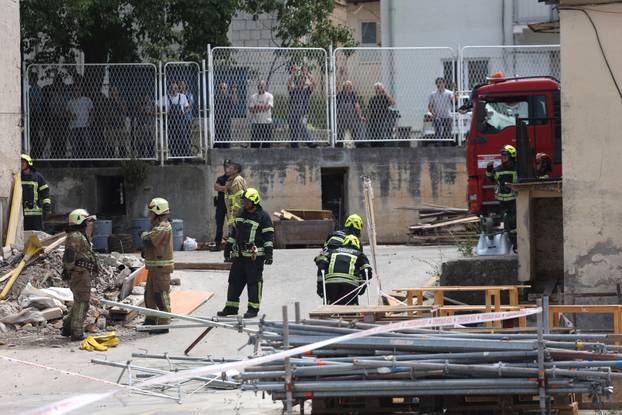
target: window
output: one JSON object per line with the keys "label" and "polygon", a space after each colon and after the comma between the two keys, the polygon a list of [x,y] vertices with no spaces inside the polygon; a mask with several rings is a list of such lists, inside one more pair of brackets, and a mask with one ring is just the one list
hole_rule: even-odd
{"label": "window", "polygon": [[376,22],[361,22],[361,44],[366,45],[370,45],[377,46],[377,26]]}
{"label": "window", "polygon": [[471,60],[467,62],[468,84],[468,89],[472,89],[476,85],[487,82],[485,81],[489,73],[488,68],[488,59],[479,59],[475,60]]}
{"label": "window", "polygon": [[478,130],[483,133],[497,133],[508,127],[514,127],[516,124],[516,117],[523,119],[527,124],[538,125],[547,124],[547,114],[546,96],[542,95],[527,97],[512,97],[490,98],[481,101],[478,105]]}

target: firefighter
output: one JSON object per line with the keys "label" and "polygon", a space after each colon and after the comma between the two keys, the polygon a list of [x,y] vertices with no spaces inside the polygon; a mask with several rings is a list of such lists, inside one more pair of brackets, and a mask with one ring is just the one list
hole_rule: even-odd
{"label": "firefighter", "polygon": [[26,154],[21,154],[21,161],[22,202],[24,219],[23,224],[24,230],[43,230],[43,220],[51,213],[51,200],[49,196],[49,187],[42,175],[34,169],[32,158]]}
{"label": "firefighter", "polygon": [[552,159],[548,154],[544,153],[537,153],[536,158],[536,177],[540,180],[548,180],[552,171]]}
{"label": "firefighter", "polygon": [[73,305],[68,316],[64,320],[61,334],[67,337],[71,336],[71,340],[78,341],[84,339],[84,322],[89,307],[91,283],[92,278],[96,275],[99,270],[97,258],[92,249],[90,240],[92,233],[93,224],[97,217],[90,215],[85,209],[76,209],[69,214],[68,221],[67,235],[65,243],[65,250],[63,256],[63,280],[69,280],[69,285],[73,295]]}
{"label": "firefighter", "polygon": [[264,265],[271,265],[273,261],[273,239],[274,229],[270,217],[262,208],[260,204],[260,196],[257,190],[249,187],[242,195],[241,199],[243,210],[238,214],[224,250],[225,261],[233,261],[228,280],[227,302],[223,310],[217,313],[218,316],[238,315],[239,298],[246,285],[248,288],[248,308],[243,318],[252,318],[258,315],[261,300],[263,280],[262,276]]}
{"label": "firefighter", "polygon": [[[170,276],[174,269],[172,228],[169,218],[170,210],[168,200],[156,196],[148,205],[149,217],[152,227],[151,231],[142,233],[141,238],[144,245],[143,255],[145,259],[145,265],[148,271],[148,277],[144,295],[145,307],[166,312],[171,312],[170,299]],[[146,317],[144,325],[170,325],[170,318]],[[168,333],[169,329],[156,329],[151,331],[152,334],[161,334]]]}
{"label": "firefighter", "polygon": [[241,202],[240,200],[241,196],[247,188],[247,184],[245,180],[241,175],[242,166],[238,163],[230,162],[225,171],[227,176],[227,179],[225,183],[225,201],[227,213],[227,222],[230,229],[235,221],[241,206]]}
{"label": "firefighter", "polygon": [[330,234],[325,242],[321,252],[314,260],[317,265],[319,261],[326,258],[329,253],[333,250],[341,247],[344,240],[348,235],[353,235],[360,239],[363,223],[363,221],[360,215],[356,214],[351,214],[345,220],[343,229],[335,231]]}
{"label": "firefighter", "polygon": [[497,183],[495,195],[500,204],[504,214],[504,229],[508,233],[515,251],[517,246],[516,227],[516,193],[507,185],[518,182],[516,161],[517,151],[512,145],[505,145],[500,152],[502,159],[501,164],[495,168],[493,162],[488,163],[486,171],[486,176],[491,180]]}
{"label": "firefighter", "polygon": [[318,261],[318,270],[317,293],[320,297],[324,298],[324,286],[325,284],[326,304],[352,305],[358,305],[358,296],[364,293],[367,288],[365,282],[372,277],[372,271],[368,259],[362,251],[360,240],[355,235],[347,235],[344,239],[341,246],[330,252],[327,257]]}

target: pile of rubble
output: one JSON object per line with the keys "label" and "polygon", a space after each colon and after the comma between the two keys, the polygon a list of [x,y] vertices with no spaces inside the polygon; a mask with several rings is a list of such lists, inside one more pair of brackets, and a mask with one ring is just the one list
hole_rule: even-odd
{"label": "pile of rubble", "polygon": [[[63,318],[67,313],[74,298],[69,288],[69,282],[62,279],[62,259],[65,247],[61,247],[41,257],[22,271],[5,300],[0,301],[0,332],[7,332],[24,328],[36,327],[40,330],[61,328]],[[92,301],[86,321],[87,331],[95,332],[99,330],[104,330],[109,323],[107,311],[94,298],[105,298],[118,301],[123,282],[133,271],[143,266],[143,260],[136,256],[125,255],[114,252],[110,254],[97,254],[100,271],[92,281]],[[12,270],[22,255],[16,255],[11,260],[0,263],[0,276]]]}

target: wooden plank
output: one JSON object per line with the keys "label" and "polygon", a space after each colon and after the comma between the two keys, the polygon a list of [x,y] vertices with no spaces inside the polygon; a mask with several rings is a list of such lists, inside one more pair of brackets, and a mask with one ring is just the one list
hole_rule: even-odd
{"label": "wooden plank", "polygon": [[214,296],[214,292],[200,291],[196,291],[176,290],[170,294],[171,306],[172,313],[178,314],[189,315]]}
{"label": "wooden plank", "polygon": [[214,263],[196,262],[176,262],[174,266],[174,270],[223,270],[227,271],[231,269],[231,263],[219,262]]}
{"label": "wooden plank", "polygon": [[17,229],[19,218],[22,213],[21,205],[22,199],[21,171],[14,174],[13,187],[9,215],[9,219],[4,247],[10,249],[15,242],[17,234]]}
{"label": "wooden plank", "polygon": [[414,225],[409,227],[410,231],[417,230],[424,230],[445,227],[451,225],[457,224],[476,223],[480,221],[479,217],[473,216],[470,217],[441,222],[430,224]]}
{"label": "wooden plank", "polygon": [[356,305],[349,306],[347,305],[325,305],[327,306],[322,306],[310,312],[310,314],[317,315],[348,314],[382,313],[403,313],[411,311],[423,311],[432,310],[434,306],[402,306],[404,305],[390,306],[380,305],[376,306],[368,305],[370,306]]}
{"label": "wooden plank", "polygon": [[411,291],[415,292],[422,291],[475,291],[496,290],[494,289],[503,290],[511,290],[521,288],[530,288],[530,285],[491,285],[489,286],[441,286],[421,287],[399,288],[394,289],[394,291],[401,292],[406,292]]}
{"label": "wooden plank", "polygon": [[291,213],[284,209],[282,209],[281,212],[282,216],[283,214],[283,219],[288,220],[303,221],[303,219]]}

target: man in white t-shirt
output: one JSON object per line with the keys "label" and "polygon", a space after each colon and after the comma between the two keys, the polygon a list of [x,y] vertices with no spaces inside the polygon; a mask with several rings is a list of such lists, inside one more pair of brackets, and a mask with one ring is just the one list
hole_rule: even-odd
{"label": "man in white t-shirt", "polygon": [[449,139],[451,138],[452,128],[452,118],[451,113],[457,98],[452,91],[445,89],[445,80],[441,77],[438,77],[435,82],[437,89],[431,93],[429,100],[428,107],[429,112],[432,114],[434,122],[436,145],[446,145],[450,143]]}
{"label": "man in white t-shirt", "polygon": [[265,80],[260,80],[258,84],[258,92],[252,95],[250,99],[249,106],[251,125],[251,140],[254,142],[250,144],[252,148],[268,148],[272,145],[268,142],[272,140],[272,109],[274,105],[274,99],[272,94],[267,91],[267,84]]}
{"label": "man in white t-shirt", "polygon": [[179,84],[174,81],[169,84],[169,93],[162,97],[160,101],[160,106],[165,110],[167,123],[168,150],[171,157],[185,157],[192,156],[191,142],[188,128],[186,128],[186,113],[190,111],[190,106],[186,95],[179,92]]}
{"label": "man in white t-shirt", "polygon": [[91,151],[91,146],[89,133],[90,121],[90,115],[93,108],[93,103],[91,99],[83,94],[82,88],[80,84],[76,83],[73,89],[73,95],[66,105],[66,109],[69,114],[70,124],[69,122],[70,136],[70,140],[72,151],[72,157],[79,159],[87,157]]}

